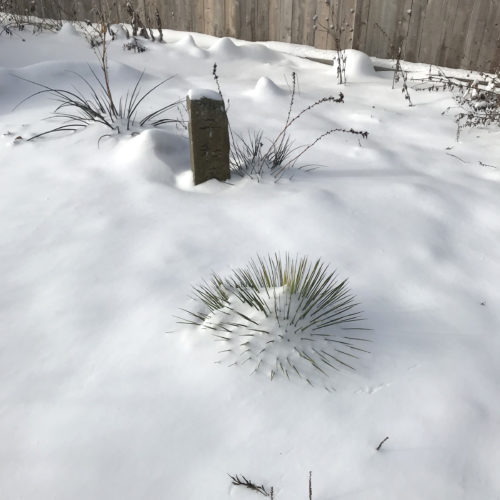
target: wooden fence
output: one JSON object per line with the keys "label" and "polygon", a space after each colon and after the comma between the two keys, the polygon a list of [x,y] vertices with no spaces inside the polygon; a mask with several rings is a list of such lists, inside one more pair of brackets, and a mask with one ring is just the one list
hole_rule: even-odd
{"label": "wooden fence", "polygon": [[[494,72],[500,65],[500,0],[332,0],[328,3],[324,0],[131,0],[144,18],[154,19],[154,11],[158,7],[165,28],[199,32],[220,36],[229,36],[253,41],[272,40],[309,45],[324,49],[335,49],[335,38],[320,29],[314,30],[313,16],[318,16],[318,23],[325,25],[342,25],[340,43],[342,48],[354,48],[380,58],[391,58],[402,45],[405,60]],[[114,21],[127,21],[125,0],[35,0],[36,11],[39,15],[56,16],[62,11],[66,16],[81,19],[92,18],[91,6],[106,1]],[[335,16],[329,20],[330,6],[334,8]],[[26,5],[32,0],[18,0]],[[62,9],[54,7],[58,2]]]}
{"label": "wooden fence", "polygon": [[396,47],[403,44],[405,59],[409,61],[431,63],[436,65],[490,71],[498,70],[500,66],[500,0],[357,0],[356,26],[353,47],[378,57],[390,57]]}

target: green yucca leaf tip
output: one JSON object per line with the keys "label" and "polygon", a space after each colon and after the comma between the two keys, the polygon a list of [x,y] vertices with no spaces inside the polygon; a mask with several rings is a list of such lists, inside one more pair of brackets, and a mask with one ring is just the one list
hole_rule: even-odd
{"label": "green yucca leaf tip", "polygon": [[343,370],[354,370],[356,362],[362,353],[367,353],[368,329],[361,326],[362,316],[354,296],[349,290],[347,280],[340,280],[335,272],[319,259],[313,262],[306,257],[293,257],[276,253],[265,257],[258,256],[243,268],[234,269],[229,276],[225,278],[213,273],[210,279],[193,288],[194,296],[200,307],[197,311],[184,311],[188,318],[180,318],[180,323],[195,325],[211,334],[220,345],[219,352],[221,360],[229,365],[248,365],[252,373],[265,373],[271,380],[277,377],[290,379],[299,377],[311,385],[322,385],[329,390],[334,390],[330,378],[333,373]]}

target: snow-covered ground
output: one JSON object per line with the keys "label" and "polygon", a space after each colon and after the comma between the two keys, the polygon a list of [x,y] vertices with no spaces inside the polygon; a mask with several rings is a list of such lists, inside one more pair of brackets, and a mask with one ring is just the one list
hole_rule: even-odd
{"label": "snow-covered ground", "polygon": [[[232,177],[230,184],[214,182],[192,186],[187,133],[172,126],[98,139],[109,131],[97,124],[77,133],[53,134],[27,143],[29,137],[57,125],[48,119],[56,104],[43,95],[13,108],[38,88],[15,76],[60,88],[83,85],[74,72],[90,78],[89,65],[98,72],[98,62],[84,39],[67,25],[61,32],[0,39],[0,498],[7,500],[146,499],[213,500],[258,498],[258,493],[232,485],[227,474],[241,474],[274,490],[276,500],[307,500],[309,471],[313,471],[313,500],[500,499],[500,315],[500,131],[471,129],[456,143],[453,116],[440,113],[454,102],[449,93],[411,93],[415,107],[408,107],[400,90],[391,90],[391,74],[375,73],[366,55],[348,52],[348,85],[338,86],[332,68],[255,44],[167,33],[168,44],[146,44],[148,51],[138,54],[122,50],[123,39],[110,44],[110,74],[115,97],[127,93],[144,70],[144,89],[174,75],[143,104],[146,112],[185,96],[190,88],[216,89],[211,72],[215,61],[235,132],[262,129],[269,138],[286,120],[292,71],[299,77],[296,111],[325,96],[345,93],[345,103],[320,105],[292,126],[295,143],[304,145],[328,129],[338,127],[369,131],[368,140],[341,134],[330,135],[309,152],[303,161],[323,167],[277,183]],[[218,346],[205,332],[175,323],[180,308],[192,308],[191,287],[215,271],[224,275],[253,257],[277,251],[323,259],[349,280],[373,332],[369,355],[361,356],[354,373],[343,372],[331,377],[337,392],[249,373],[244,367],[216,365]],[[374,449],[388,435],[380,451]]]}

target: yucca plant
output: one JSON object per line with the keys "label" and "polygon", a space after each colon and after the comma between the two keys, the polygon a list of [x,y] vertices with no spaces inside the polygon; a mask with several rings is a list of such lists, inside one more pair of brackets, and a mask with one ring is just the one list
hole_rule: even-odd
{"label": "yucca plant", "polygon": [[74,88],[70,90],[66,89],[55,88],[20,77],[18,78],[34,85],[41,89],[21,101],[17,106],[21,105],[28,100],[40,95],[47,95],[59,104],[50,117],[63,120],[63,125],[54,128],[33,136],[28,141],[54,132],[71,131],[86,127],[93,123],[100,123],[116,133],[128,132],[137,127],[156,127],[168,123],[182,123],[181,118],[164,116],[168,112],[175,110],[180,110],[183,104],[181,100],[168,103],[138,118],[138,112],[145,99],[162,85],[169,81],[172,77],[166,79],[155,85],[144,92],[141,91],[140,86],[143,76],[143,72],[132,89],[119,99],[118,104],[115,104],[107,85],[90,66],[94,82],[88,80],[78,73],[72,73],[83,82],[85,89]]}
{"label": "yucca plant", "polygon": [[368,329],[362,326],[362,314],[354,297],[349,289],[347,279],[340,280],[335,272],[319,259],[312,263],[307,257],[291,257],[288,253],[283,257],[278,253],[265,257],[258,256],[245,267],[233,270],[230,276],[226,277],[213,273],[210,279],[193,288],[194,298],[200,307],[194,311],[183,310],[189,317],[179,319],[180,323],[194,325],[210,333],[220,345],[221,362],[225,362],[229,365],[249,365],[252,373],[265,373],[271,380],[279,376],[289,379],[293,377],[302,379],[311,385],[320,384],[328,390],[334,390],[330,380],[330,375],[343,369],[354,370],[356,361],[361,353],[367,353],[366,344],[371,341],[367,336]]}

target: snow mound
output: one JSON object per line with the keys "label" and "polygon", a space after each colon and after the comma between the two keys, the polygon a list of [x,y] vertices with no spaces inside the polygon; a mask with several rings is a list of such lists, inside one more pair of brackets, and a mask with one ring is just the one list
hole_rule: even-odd
{"label": "snow mound", "polygon": [[207,56],[207,52],[199,47],[196,43],[192,35],[186,35],[174,44],[176,48],[180,48],[191,56],[199,58],[204,58]]}
{"label": "snow mound", "polygon": [[[72,61],[68,60],[58,61],[50,60],[28,65],[17,69],[11,74],[19,76],[27,80],[56,88],[70,89],[72,84],[83,90],[87,93],[87,84],[81,79],[83,78],[88,81],[91,85],[97,84],[96,76],[102,80],[102,70],[97,62]],[[141,75],[142,71],[127,64],[111,61],[108,66],[112,84],[115,82],[131,82],[135,83]],[[143,81],[147,80],[148,75],[144,74]]]}
{"label": "snow mound", "polygon": [[[371,60],[368,55],[360,51],[351,49],[345,51],[346,53],[346,73],[347,81],[363,81],[378,78]],[[338,64],[334,62],[332,70],[336,75]]]}
{"label": "snow mound", "polygon": [[279,97],[287,95],[287,91],[281,88],[269,78],[262,76],[257,82],[254,88],[250,93],[254,98],[259,99],[267,99],[275,97]]}
{"label": "snow mound", "polygon": [[155,183],[165,184],[172,187],[176,185],[176,176],[182,171],[190,168],[185,159],[189,157],[187,140],[181,136],[158,129],[147,129],[137,135],[121,139],[119,144],[114,154],[115,163],[117,168],[121,169]]}
{"label": "snow mound", "polygon": [[284,58],[283,55],[263,45],[252,43],[244,43],[240,45],[235,44],[230,38],[226,37],[218,40],[210,47],[209,51],[214,54],[227,58],[250,59],[263,64],[267,64]]}
{"label": "snow mound", "polygon": [[58,33],[58,35],[62,37],[67,36],[75,36],[80,37],[79,33],[75,27],[72,22],[63,22],[63,24],[61,28]]}
{"label": "snow mound", "polygon": [[225,37],[218,40],[211,46],[209,50],[211,53],[230,58],[231,57],[241,57],[240,48],[236,45],[234,43],[229,37]]}
{"label": "snow mound", "polygon": [[275,62],[284,58],[282,54],[263,45],[253,43],[245,45],[238,47],[242,56],[248,59],[258,60],[261,63],[268,63]]}

